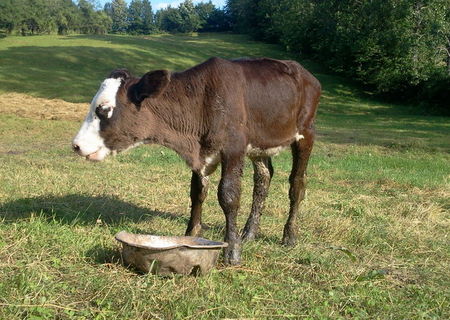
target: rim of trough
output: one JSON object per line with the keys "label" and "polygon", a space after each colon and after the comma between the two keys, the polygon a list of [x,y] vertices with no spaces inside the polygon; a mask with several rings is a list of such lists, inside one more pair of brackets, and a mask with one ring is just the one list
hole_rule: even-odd
{"label": "rim of trough", "polygon": [[[228,247],[228,242],[215,241],[198,237],[186,236],[162,236],[146,234],[135,234],[124,231],[121,231],[115,235],[115,239],[120,242],[129,246],[160,251],[184,247],[195,249],[216,249]],[[163,247],[159,246],[145,245],[131,242],[126,240],[125,237],[131,237],[129,236],[140,237],[151,237],[154,239],[168,240],[177,241],[189,240],[193,242],[197,242],[199,244],[190,244],[181,242],[168,246]]]}

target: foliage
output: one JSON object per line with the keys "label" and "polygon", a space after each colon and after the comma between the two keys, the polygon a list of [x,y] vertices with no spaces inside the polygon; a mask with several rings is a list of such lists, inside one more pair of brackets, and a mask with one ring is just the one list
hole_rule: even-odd
{"label": "foliage", "polygon": [[102,34],[106,33],[111,26],[112,20],[103,12],[94,10],[94,5],[86,0],[79,0],[78,5],[80,12],[80,24],[77,31],[87,34]]}
{"label": "foliage", "polygon": [[71,0],[5,0],[0,3],[0,29],[4,29],[7,34],[18,33],[22,35],[26,35],[47,34],[55,32],[61,35],[75,32],[82,33],[94,33],[99,34],[106,33],[111,25],[110,19],[102,12],[95,10],[94,6],[92,1],[83,0],[79,0],[77,5]]}
{"label": "foliage", "polygon": [[192,0],[186,0],[175,7],[169,7],[160,10],[154,14],[149,0],[132,0],[129,4],[124,0],[114,0],[105,3],[103,9],[99,9],[98,0],[78,0],[76,5],[73,0],[5,0],[0,2],[0,30],[7,34],[18,33],[24,35],[30,35],[56,33],[61,35],[73,33],[95,34],[116,33],[143,34],[150,34],[158,31],[188,33],[198,31],[229,31],[231,26],[229,16],[226,11],[215,7],[211,1],[198,3],[194,6]]}
{"label": "foliage", "polygon": [[156,14],[156,24],[161,31],[187,33],[197,31],[225,31],[230,30],[230,23],[227,13],[223,10],[217,9],[211,1],[204,3],[202,2],[194,6],[192,0],[185,0],[176,8],[169,6],[167,8],[159,10]]}
{"label": "foliage", "polygon": [[142,23],[142,33],[147,34],[148,34],[155,30],[154,19],[154,17],[151,4],[149,0],[143,0],[142,3],[142,9],[141,13]]}
{"label": "foliage", "polygon": [[209,16],[205,25],[203,25],[200,31],[208,31],[219,32],[230,31],[231,29],[231,19],[229,13],[224,10],[219,9],[215,8]]}
{"label": "foliage", "polygon": [[[303,56],[308,56],[320,61],[331,69],[361,82],[378,93],[402,100],[421,99],[427,95],[425,92],[433,87],[432,92],[444,88],[439,83],[450,77],[450,2],[446,0],[321,0],[227,0],[227,7],[233,18],[235,31],[251,33],[254,37],[268,41],[278,41],[290,51]],[[447,100],[441,100],[437,103],[450,114],[450,105]],[[445,96],[444,92],[434,94],[434,97]]]}
{"label": "foliage", "polygon": [[160,24],[160,28],[165,31],[172,32],[176,32],[187,33],[191,32],[196,31],[200,28],[201,22],[200,17],[196,11],[194,6],[192,0],[185,0],[176,8],[169,7],[160,11],[158,19]]}
{"label": "foliage", "polygon": [[113,0],[111,3],[112,32],[115,33],[124,33],[127,31],[128,25],[128,14],[127,5],[125,1],[126,0]]}

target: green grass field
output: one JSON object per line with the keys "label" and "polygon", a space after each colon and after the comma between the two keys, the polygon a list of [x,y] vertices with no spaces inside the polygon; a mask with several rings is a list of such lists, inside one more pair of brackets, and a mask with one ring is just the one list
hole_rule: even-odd
{"label": "green grass field", "polygon": [[[262,219],[260,237],[244,246],[242,267],[219,267],[203,277],[163,277],[137,274],[120,263],[120,248],[113,235],[120,230],[167,235],[183,235],[188,220],[190,171],[172,151],[157,146],[141,147],[101,163],[90,163],[72,154],[69,143],[81,124],[65,114],[72,112],[81,120],[100,82],[113,68],[126,67],[138,75],[153,69],[183,70],[213,55],[226,58],[262,56],[289,58],[280,48],[252,41],[245,36],[206,34],[195,36],[69,36],[9,37],[0,39],[0,319],[273,319],[282,318],[303,319],[446,319],[450,318],[450,185],[450,124],[448,118],[419,116],[414,107],[382,103],[341,78],[328,74],[312,62],[300,61],[320,79],[324,89],[317,121],[318,137],[310,164],[308,193],[300,217],[299,244],[294,248],[281,247],[280,242],[288,208],[289,152],[282,153],[274,159],[275,175]],[[219,175],[216,171],[204,210],[205,237],[218,240],[223,238],[224,218],[215,196]],[[243,182],[243,194],[239,222],[242,227],[251,206],[252,172],[248,162]]]}

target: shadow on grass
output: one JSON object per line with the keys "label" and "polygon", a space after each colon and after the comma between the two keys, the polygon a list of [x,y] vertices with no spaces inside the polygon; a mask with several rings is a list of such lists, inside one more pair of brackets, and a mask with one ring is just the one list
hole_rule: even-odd
{"label": "shadow on grass", "polygon": [[[144,52],[132,49],[125,51],[116,49],[86,46],[68,47],[61,47],[57,46],[49,47],[27,46],[29,47],[12,47],[0,53],[0,58],[2,62],[0,80],[0,86],[4,92],[18,92],[35,95],[44,98],[58,98],[70,102],[86,102],[91,100],[101,82],[113,69],[126,67],[139,75],[151,69],[152,56],[155,59],[155,54],[151,52]],[[157,56],[158,61],[165,59]]]}
{"label": "shadow on grass", "polygon": [[[140,207],[110,196],[100,196],[96,197],[83,195],[74,194],[60,197],[53,196],[24,198],[5,203],[0,208],[0,218],[6,223],[22,219],[27,219],[33,216],[45,217],[50,220],[54,220],[60,223],[75,225],[94,225],[100,223],[105,223],[111,226],[115,226],[131,222],[150,221],[156,218],[161,218],[178,223],[182,223],[187,224],[188,218],[171,213],[163,212]],[[157,233],[159,230],[146,230]]]}
{"label": "shadow on grass", "polygon": [[[112,35],[102,36],[76,35],[53,40],[50,46],[13,46],[0,51],[0,87],[7,92],[18,92],[35,95],[44,98],[59,98],[69,102],[87,102],[91,100],[102,80],[113,70],[117,68],[127,68],[138,77],[151,70],[164,68],[174,71],[181,71],[204,61],[212,56],[218,56],[226,58],[235,58],[243,56],[260,56],[282,54],[281,50],[267,49],[261,45],[250,45],[243,40],[232,42],[233,37],[201,37],[175,36],[171,35],[145,38],[141,37],[119,36]],[[75,40],[87,40],[84,46],[74,46],[70,40],[80,42]]]}
{"label": "shadow on grass", "polygon": [[85,254],[85,256],[91,258],[94,263],[99,264],[111,264],[122,265],[122,259],[120,251],[115,248],[107,248],[101,245],[97,245],[89,249]]}
{"label": "shadow on grass", "polygon": [[[67,224],[73,226],[94,226],[97,224],[107,224],[115,233],[122,224],[130,232],[135,233],[161,235],[166,235],[157,222],[146,224],[145,230],[128,223],[137,223],[142,221],[149,222],[157,218],[166,220],[172,223],[187,226],[188,216],[181,216],[171,213],[147,209],[123,201],[114,197],[102,196],[95,197],[75,194],[59,197],[54,196],[42,197],[33,197],[20,199],[8,202],[0,206],[0,220],[3,223],[11,223],[25,219],[31,219],[35,216],[51,221],[56,221],[62,224]],[[84,254],[97,264],[122,264],[121,254],[117,249],[100,245],[95,245]],[[214,229],[214,232],[219,233],[223,230],[223,226],[217,225],[207,225],[204,229]]]}
{"label": "shadow on grass", "polygon": [[[179,34],[176,35],[168,34],[153,36],[134,36],[112,35],[74,35],[64,38],[68,40],[80,39],[84,40],[101,41],[108,45],[118,45],[148,51],[160,53],[162,57],[170,57],[169,61],[173,61],[175,57],[187,57],[197,59],[206,59],[212,56],[218,56],[224,58],[234,58],[251,56],[255,57],[268,56],[279,59],[287,59],[290,55],[280,45],[270,44],[252,40],[250,36],[224,33],[202,33],[197,35]],[[180,65],[180,67],[190,67],[185,65]]]}
{"label": "shadow on grass", "polygon": [[[60,197],[53,196],[24,198],[5,203],[0,206],[0,219],[5,223],[10,223],[18,220],[29,219],[36,216],[70,225],[87,225],[106,224],[113,227],[131,223],[146,222],[150,222],[155,219],[163,219],[187,227],[189,216],[183,216],[172,213],[166,212],[140,207],[113,197],[105,196],[92,196],[73,194]],[[154,226],[144,230],[131,226],[127,231],[138,233],[151,233],[157,235],[166,235],[159,228],[156,222]],[[218,225],[204,224],[204,230],[210,229],[219,232],[223,232],[223,225]]]}

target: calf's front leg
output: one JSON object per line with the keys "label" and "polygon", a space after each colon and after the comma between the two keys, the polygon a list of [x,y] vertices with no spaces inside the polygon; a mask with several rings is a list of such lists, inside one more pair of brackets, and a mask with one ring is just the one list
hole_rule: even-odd
{"label": "calf's front leg", "polygon": [[190,218],[187,229],[185,234],[188,236],[200,236],[202,232],[201,218],[202,212],[202,205],[207,196],[208,186],[208,178],[195,171],[192,172],[190,198],[191,196],[191,213]]}
{"label": "calf's front leg", "polygon": [[222,172],[218,190],[218,197],[220,205],[225,215],[226,221],[225,240],[228,244],[228,247],[224,249],[224,260],[225,264],[234,265],[240,264],[241,246],[241,239],[238,230],[236,220],[240,204],[241,184],[241,179],[244,161],[244,153],[240,154],[237,154],[222,156]]}

